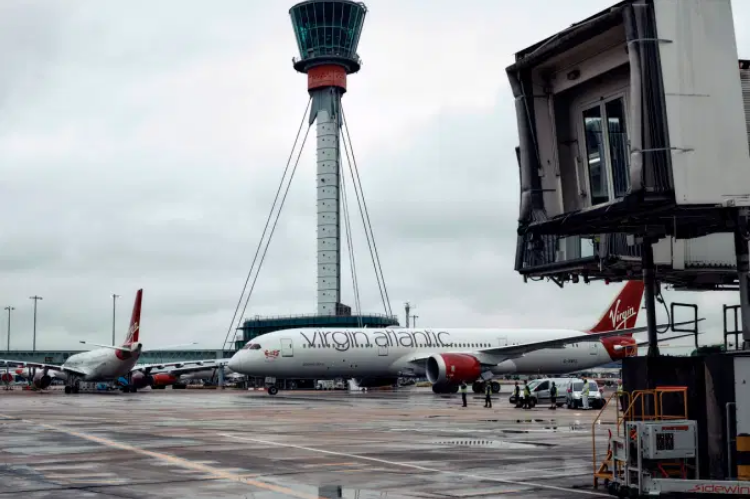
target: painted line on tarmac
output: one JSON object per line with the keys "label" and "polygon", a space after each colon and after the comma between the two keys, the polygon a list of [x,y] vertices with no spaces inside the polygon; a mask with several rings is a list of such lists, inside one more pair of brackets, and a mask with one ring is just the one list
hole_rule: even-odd
{"label": "painted line on tarmac", "polygon": [[379,463],[397,467],[409,468],[421,471],[457,476],[512,485],[532,487],[565,492],[573,492],[582,495],[601,497],[612,497],[608,494],[583,490],[523,481],[501,479],[488,476],[469,473],[454,472],[441,470],[408,463],[398,462],[360,455],[314,448],[293,444],[251,438],[224,433],[218,434],[234,441],[241,441],[290,448],[323,454],[331,455]]}
{"label": "painted line on tarmac", "polygon": [[[284,494],[301,499],[322,499],[318,495],[305,493],[286,487],[267,483],[247,478],[240,474],[232,473],[182,458],[162,453],[147,450],[128,444],[92,435],[86,434],[56,426],[31,420],[17,419],[23,422],[40,426],[51,430],[97,443],[109,448],[124,450],[150,457],[160,461],[184,468],[208,474],[216,478],[249,485],[268,491]],[[8,417],[0,413],[0,417]]]}

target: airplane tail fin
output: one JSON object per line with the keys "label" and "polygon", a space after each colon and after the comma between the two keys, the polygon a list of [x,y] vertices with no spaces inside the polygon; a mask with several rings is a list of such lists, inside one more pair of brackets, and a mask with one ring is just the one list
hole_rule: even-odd
{"label": "airplane tail fin", "polygon": [[[643,281],[637,280],[628,281],[595,326],[588,331],[591,333],[595,333],[635,327],[637,321],[641,303],[645,287]],[[625,336],[632,336],[632,333],[622,335]]]}
{"label": "airplane tail fin", "polygon": [[143,289],[139,289],[137,292],[132,312],[128,333],[125,340],[124,346],[128,346],[139,341],[139,330]]}

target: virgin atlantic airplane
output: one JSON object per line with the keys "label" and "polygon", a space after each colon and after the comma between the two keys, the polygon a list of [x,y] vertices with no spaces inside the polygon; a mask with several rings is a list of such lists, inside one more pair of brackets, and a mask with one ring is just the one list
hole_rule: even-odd
{"label": "virgin atlantic airplane", "polygon": [[[127,336],[121,346],[92,344],[100,348],[72,355],[61,365],[0,359],[0,365],[21,367],[31,372],[32,385],[38,389],[44,389],[50,386],[53,377],[65,380],[65,394],[78,393],[80,381],[109,382],[119,386],[124,392],[133,391],[146,386],[158,386],[159,374],[151,375],[149,371],[173,366],[179,368],[185,365],[194,364],[200,369],[220,363],[221,359],[215,360],[187,361],[147,365],[136,365],[144,349],[139,340],[141,309],[143,290],[139,289],[136,295]],[[151,350],[163,350],[176,347],[170,346]]]}
{"label": "virgin atlantic airplane", "polygon": [[[493,376],[512,373],[557,374],[578,371],[636,355],[638,346],[647,342],[637,342],[631,335],[646,331],[648,327],[635,327],[644,290],[643,281],[628,281],[595,326],[587,330],[539,329],[387,329],[309,328],[285,330],[265,334],[249,342],[230,359],[228,366],[235,372],[253,376],[305,379],[353,378],[361,388],[394,385],[399,377],[427,377],[436,393],[456,392],[460,383],[465,382],[480,390]],[[279,391],[272,385],[267,392],[273,396]],[[500,389],[495,382],[493,390]]]}

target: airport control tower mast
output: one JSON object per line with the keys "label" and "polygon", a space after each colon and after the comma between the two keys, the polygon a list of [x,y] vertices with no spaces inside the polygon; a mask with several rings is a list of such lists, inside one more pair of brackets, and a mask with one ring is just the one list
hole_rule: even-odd
{"label": "airport control tower mast", "polygon": [[310,126],[317,119],[317,290],[318,314],[330,316],[339,315],[341,296],[341,232],[340,228],[341,200],[341,166],[340,143],[342,121],[341,98],[346,91],[347,75],[360,70],[360,59],[356,53],[367,9],[364,4],[347,0],[310,0],[296,4],[289,10],[301,58],[294,58],[294,69],[308,75],[308,91],[312,99],[309,121]]}

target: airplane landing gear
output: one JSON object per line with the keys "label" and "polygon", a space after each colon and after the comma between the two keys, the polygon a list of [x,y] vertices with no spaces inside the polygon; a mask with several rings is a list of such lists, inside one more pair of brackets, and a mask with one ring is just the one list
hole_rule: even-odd
{"label": "airplane landing gear", "polygon": [[79,384],[78,380],[74,380],[67,384],[66,385],[64,390],[66,395],[67,394],[71,394],[71,393],[75,394],[79,393]]}
{"label": "airplane landing gear", "polygon": [[472,392],[479,394],[484,394],[486,385],[486,383],[491,383],[491,390],[493,394],[499,393],[501,389],[500,383],[496,381],[475,381],[472,385]]}
{"label": "airplane landing gear", "polygon": [[267,391],[269,395],[274,396],[278,393],[278,388],[275,386],[272,386],[268,387]]}

